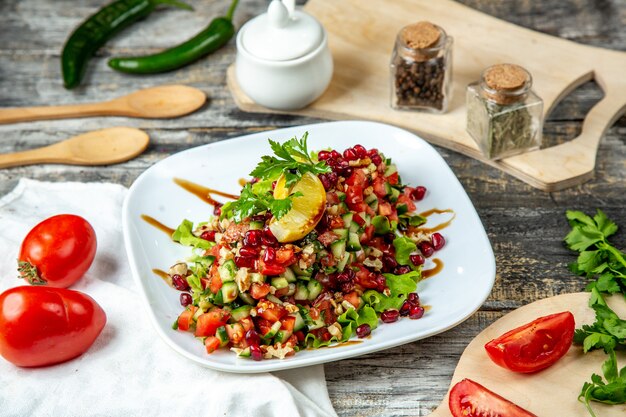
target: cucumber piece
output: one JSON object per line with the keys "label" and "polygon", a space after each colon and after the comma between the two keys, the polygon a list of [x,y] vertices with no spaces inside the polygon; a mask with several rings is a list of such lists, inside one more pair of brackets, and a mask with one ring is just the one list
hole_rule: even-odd
{"label": "cucumber piece", "polygon": [[349,235],[348,242],[347,240],[346,250],[351,252],[355,252],[362,249],[359,238],[359,234],[352,232]]}
{"label": "cucumber piece", "polygon": [[397,209],[397,213],[398,215],[402,215],[408,212],[408,206],[405,204],[397,204],[396,209]]}
{"label": "cucumber piece", "polygon": [[369,205],[371,205],[371,203],[378,200],[378,197],[376,196],[377,195],[373,193],[369,195],[363,201]]}
{"label": "cucumber piece", "polygon": [[266,297],[266,299],[274,303],[279,305],[283,305],[284,303],[277,297],[272,294],[268,294]]}
{"label": "cucumber piece", "polygon": [[351,254],[347,252],[345,252],[342,257],[339,261],[337,265],[337,270],[340,272],[342,272],[346,267],[350,259],[350,256]]}
{"label": "cucumber piece", "polygon": [[345,254],[346,248],[346,241],[343,239],[334,242],[330,245],[331,251],[336,259],[342,259],[343,255]]}
{"label": "cucumber piece", "polygon": [[262,337],[267,340],[274,338],[274,337],[280,329],[282,325],[283,324],[279,321],[278,321],[274,323],[273,324],[268,332],[264,335]]}
{"label": "cucumber piece", "polygon": [[352,222],[353,213],[352,213],[348,212],[350,213],[344,213],[346,214],[342,215],[342,218],[344,222],[344,226],[345,228],[349,228]]}
{"label": "cucumber piece", "polygon": [[320,314],[320,316],[318,319],[314,320],[308,325],[308,329],[309,331],[313,330],[318,329],[325,326],[325,323],[323,318]]}
{"label": "cucumber piece", "polygon": [[296,276],[294,272],[288,267],[287,267],[284,273],[281,274],[281,277],[283,277],[290,283],[296,282]]}
{"label": "cucumber piece", "polygon": [[298,263],[294,263],[296,264],[291,265],[291,268],[295,273],[298,277],[306,276],[310,277],[312,274],[312,269],[303,269],[298,266]]}
{"label": "cucumber piece", "polygon": [[349,232],[351,233],[355,233],[359,231],[360,227],[360,225],[354,221],[352,221],[349,227]]}
{"label": "cucumber piece", "polygon": [[316,280],[312,280],[307,284],[307,288],[309,293],[308,300],[311,301],[315,300],[322,290],[322,285]]}
{"label": "cucumber piece", "polygon": [[216,332],[216,336],[220,341],[220,347],[222,347],[226,346],[229,342],[230,341],[227,333],[225,326],[221,326],[217,328]]}
{"label": "cucumber piece", "polygon": [[286,278],[282,277],[276,277],[271,279],[271,285],[274,287],[279,290],[288,287],[289,283]]}
{"label": "cucumber piece", "polygon": [[296,290],[294,296],[294,297],[296,301],[304,301],[308,300],[309,291],[308,290],[306,284],[302,283],[303,282],[298,282],[296,285]]}
{"label": "cucumber piece", "polygon": [[395,202],[397,201],[400,194],[400,191],[397,189],[392,187],[392,191],[390,196],[389,197],[390,202]]}
{"label": "cucumber piece", "polygon": [[392,194],[393,187],[387,182],[385,182],[384,185],[386,193],[387,196]]}
{"label": "cucumber piece", "polygon": [[247,347],[241,351],[237,354],[238,357],[247,358],[249,358],[251,355],[250,349],[251,348]]}
{"label": "cucumber piece", "polygon": [[264,222],[262,221],[251,221],[249,225],[250,229],[253,230],[258,230],[263,229],[264,225]]}
{"label": "cucumber piece", "polygon": [[223,306],[224,304],[223,296],[222,292],[222,289],[220,289],[214,296],[212,301],[214,305]]}
{"label": "cucumber piece", "polygon": [[289,315],[292,316],[296,318],[294,325],[294,331],[298,331],[304,328],[305,324],[305,322],[300,313],[301,312],[296,312]]}
{"label": "cucumber piece", "polygon": [[253,307],[250,305],[246,305],[239,307],[231,311],[231,318],[236,322],[240,321],[240,320],[249,316],[250,316],[250,312]]}
{"label": "cucumber piece", "polygon": [[375,212],[377,212],[378,211],[379,201],[380,200],[376,199],[375,200],[370,203],[369,202],[369,207]]}
{"label": "cucumber piece", "polygon": [[341,201],[341,202],[345,201],[346,195],[346,193],[340,191],[336,191],[336,193],[338,197],[339,201]]}
{"label": "cucumber piece", "polygon": [[296,290],[296,284],[294,283],[289,283],[288,286],[288,292],[284,295],[287,296],[291,296],[295,294]]}
{"label": "cucumber piece", "polygon": [[230,303],[237,299],[239,292],[238,288],[236,283],[232,281],[228,281],[223,283],[221,290],[218,292],[222,294],[222,302],[225,304]]}
{"label": "cucumber piece", "polygon": [[381,235],[386,234],[391,232],[391,228],[390,223],[387,217],[380,215],[376,215],[372,220],[372,224],[374,225],[375,229],[375,233]]}
{"label": "cucumber piece", "polygon": [[366,227],[371,225],[371,216],[369,214],[365,213],[363,213],[362,216],[365,222],[364,226]]}
{"label": "cucumber piece", "polygon": [[284,329],[282,329],[277,332],[275,337],[274,338],[274,342],[277,343],[284,343],[291,337],[292,333],[292,331]]}
{"label": "cucumber piece", "polygon": [[336,234],[341,239],[346,239],[348,235],[348,229],[342,228],[338,229],[332,229],[332,232]]}
{"label": "cucumber piece", "polygon": [[234,280],[236,274],[237,268],[233,260],[228,260],[222,265],[218,267],[218,271],[220,275],[222,282],[230,281]]}
{"label": "cucumber piece", "polygon": [[249,293],[243,292],[242,294],[240,291],[239,297],[245,304],[252,305],[252,306],[256,304],[256,300],[254,300]]}
{"label": "cucumber piece", "polygon": [[395,164],[388,164],[386,170],[384,174],[385,177],[387,177],[397,172],[397,168]]}
{"label": "cucumber piece", "polygon": [[266,278],[263,274],[259,273],[249,273],[250,282],[253,283],[264,283],[266,279]]}

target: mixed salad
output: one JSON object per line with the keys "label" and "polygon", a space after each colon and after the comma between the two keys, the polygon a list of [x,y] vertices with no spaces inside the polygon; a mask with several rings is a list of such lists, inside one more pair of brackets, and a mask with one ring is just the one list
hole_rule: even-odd
{"label": "mixed salad", "polygon": [[336,150],[308,151],[306,134],[300,139],[294,138],[282,144],[270,140],[273,156],[264,156],[250,175],[254,178],[244,186],[238,199],[217,208],[207,222],[196,225],[185,219],[172,236],[174,240],[194,248],[191,258],[171,267],[169,273],[173,286],[181,292],[180,301],[184,309],[174,324],[173,329],[192,333],[203,342],[208,353],[229,348],[239,356],[256,360],[287,357],[304,348],[318,348],[336,342],[344,342],[354,336],[364,338],[382,322],[391,323],[404,316],[410,319],[420,319],[425,311],[416,292],[425,260],[446,244],[441,233],[430,233],[418,227],[427,221],[416,213],[416,204],[426,193],[424,186],[412,187],[403,184],[396,166],[378,150],[356,145],[340,153]]}

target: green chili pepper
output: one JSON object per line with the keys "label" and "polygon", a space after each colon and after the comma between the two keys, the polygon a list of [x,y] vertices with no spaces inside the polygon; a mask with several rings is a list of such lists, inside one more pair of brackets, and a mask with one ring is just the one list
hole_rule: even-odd
{"label": "green chili pepper", "polygon": [[66,42],[62,54],[62,70],[65,88],[71,89],[79,85],[83,77],[88,61],[98,49],[116,34],[133,23],[147,16],[160,4],[165,4],[189,10],[194,10],[191,6],[176,0],[118,0],[104,7],[86,20],[74,31]]}
{"label": "green chili pepper", "polygon": [[205,29],[189,40],[176,46],[156,54],[143,56],[123,58],[112,58],[107,64],[115,70],[127,73],[138,74],[149,74],[170,71],[187,65],[216,50],[228,42],[235,33],[232,17],[239,0],[233,0],[226,16],[213,19]]}

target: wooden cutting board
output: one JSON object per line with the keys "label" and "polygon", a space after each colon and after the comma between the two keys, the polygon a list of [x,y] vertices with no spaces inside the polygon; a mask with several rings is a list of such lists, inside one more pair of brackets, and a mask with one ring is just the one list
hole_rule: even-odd
{"label": "wooden cutting board", "polygon": [[[594,351],[583,355],[581,347],[575,345],[571,347],[567,354],[552,366],[538,373],[526,375],[513,373],[498,366],[491,362],[484,349],[484,344],[510,330],[532,321],[539,317],[568,310],[574,315],[577,328],[584,324],[594,323],[595,315],[592,309],[588,307],[589,293],[572,293],[540,300],[520,308],[506,315],[481,332],[465,349],[455,370],[450,387],[465,378],[470,378],[540,417],[563,417],[588,416],[586,409],[577,399],[584,382],[589,381],[592,373],[602,374],[601,366],[607,357],[602,351]],[[608,406],[593,402],[592,406],[599,417],[622,417],[626,415],[626,405]],[[626,317],[626,303],[621,295],[614,296],[607,300],[610,306],[621,317]],[[451,417],[448,406],[448,394],[439,406],[429,417]],[[626,354],[618,353],[618,367],[626,366]]]}
{"label": "wooden cutting board", "polygon": [[[304,9],[318,18],[327,30],[335,66],[333,79],[326,93],[309,107],[290,113],[332,119],[367,119],[393,124],[416,132],[431,142],[473,157],[498,168],[542,190],[553,191],[576,185],[592,178],[598,145],[603,134],[626,109],[626,53],[586,46],[529,30],[495,18],[449,0],[341,0],[309,0]],[[571,141],[552,147],[512,157],[496,162],[486,160],[466,131],[465,90],[468,83],[478,80],[483,69],[493,64],[505,62],[520,64],[533,74],[535,91],[544,99],[544,110],[547,115],[563,97],[587,80],[595,79],[605,93],[605,97],[593,107],[585,119],[581,134]],[[389,108],[389,61],[397,32],[405,25],[421,20],[428,20],[441,26],[454,38],[453,93],[449,112],[442,115],[397,111]],[[272,112],[251,101],[238,87],[232,65],[228,72],[228,84],[238,107],[247,112]]]}

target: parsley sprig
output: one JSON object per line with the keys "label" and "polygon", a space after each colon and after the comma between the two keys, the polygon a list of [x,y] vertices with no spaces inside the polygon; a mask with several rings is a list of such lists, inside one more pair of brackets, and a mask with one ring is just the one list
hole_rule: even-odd
{"label": "parsley sprig", "polygon": [[250,174],[252,176],[264,180],[276,180],[281,174],[285,175],[286,183],[286,187],[290,187],[300,180],[305,173],[309,172],[316,175],[330,172],[330,168],[322,161],[315,161],[311,156],[308,150],[307,144],[308,132],[306,132],[301,139],[293,138],[282,144],[268,139],[275,156],[263,156],[262,160]]}
{"label": "parsley sprig", "polygon": [[233,219],[237,223],[248,217],[262,212],[269,211],[278,219],[284,216],[292,208],[292,197],[301,195],[301,193],[295,193],[284,199],[275,199],[270,191],[264,191],[262,187],[256,188],[247,183],[242,190],[238,200],[226,203],[222,208],[221,218],[228,218]]}
{"label": "parsley sprig", "polygon": [[585,382],[578,399],[583,402],[592,417],[596,417],[590,404],[591,401],[609,404],[626,404],[626,366],[618,371],[617,360],[615,350],[626,348],[626,320],[620,319],[617,315],[607,304],[597,288],[592,288],[589,305],[596,312],[596,321],[591,325],[583,325],[581,329],[575,329],[574,342],[582,345],[585,353],[591,350],[602,348],[609,356],[602,366],[604,379],[599,375],[594,373],[591,377],[591,382]]}
{"label": "parsley sprig", "polygon": [[578,251],[579,255],[576,262],[570,265],[570,270],[579,275],[583,275],[595,280],[588,285],[587,289],[597,288],[601,292],[612,293],[623,293],[626,298],[626,255],[610,243],[607,238],[617,232],[618,226],[607,217],[605,213],[598,209],[596,214],[593,218],[580,211],[567,211],[566,215],[572,229],[565,239],[567,246],[574,251]]}

